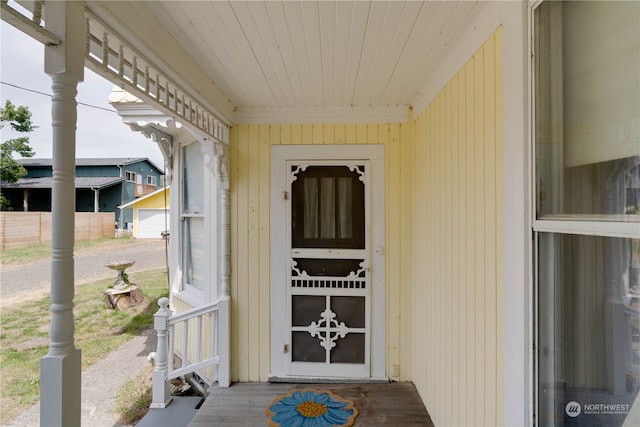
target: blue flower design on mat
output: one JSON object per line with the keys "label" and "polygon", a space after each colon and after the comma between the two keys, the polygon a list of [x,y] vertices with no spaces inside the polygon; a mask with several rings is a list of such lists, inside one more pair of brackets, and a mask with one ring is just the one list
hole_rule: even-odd
{"label": "blue flower design on mat", "polygon": [[270,426],[289,427],[314,427],[351,426],[358,412],[351,401],[343,399],[329,391],[308,389],[299,390],[293,389],[286,395],[277,397],[266,410]]}

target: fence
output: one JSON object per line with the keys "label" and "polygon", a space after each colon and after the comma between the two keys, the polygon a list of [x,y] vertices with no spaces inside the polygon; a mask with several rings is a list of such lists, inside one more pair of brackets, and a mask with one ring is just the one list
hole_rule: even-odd
{"label": "fence", "polygon": [[[51,243],[51,212],[1,212],[0,217],[0,250],[25,247],[36,245],[47,245]],[[75,217],[75,240],[90,240],[102,238],[112,238],[115,234],[115,212],[98,213],[88,212],[76,212]]]}

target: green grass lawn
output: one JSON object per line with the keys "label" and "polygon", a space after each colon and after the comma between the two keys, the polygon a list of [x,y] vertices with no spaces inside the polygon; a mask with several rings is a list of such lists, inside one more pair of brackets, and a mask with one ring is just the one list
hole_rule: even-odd
{"label": "green grass lawn", "polygon": [[[50,245],[35,245],[22,248],[5,249],[0,252],[0,260],[3,265],[8,265],[23,264],[44,259],[51,258],[52,250]],[[74,244],[74,250],[76,251],[88,248],[111,245],[125,244],[128,242],[135,242],[129,235],[117,238],[106,238],[90,240],[76,241]]]}
{"label": "green grass lawn", "polygon": [[[40,359],[48,352],[50,315],[49,311],[50,297],[22,304],[0,310],[0,424],[5,424],[27,408],[39,401],[39,369]],[[92,365],[122,344],[153,325],[153,314],[158,310],[157,299],[168,294],[166,273],[162,269],[130,273],[129,279],[142,289],[145,299],[143,303],[126,311],[114,311],[106,308],[103,292],[114,282],[111,278],[76,287],[75,306],[75,345],[82,350],[82,370]]]}

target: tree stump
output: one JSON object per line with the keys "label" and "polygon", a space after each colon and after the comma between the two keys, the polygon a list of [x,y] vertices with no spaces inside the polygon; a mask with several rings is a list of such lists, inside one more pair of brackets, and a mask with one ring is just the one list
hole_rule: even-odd
{"label": "tree stump", "polygon": [[141,289],[136,285],[133,284],[124,289],[109,288],[104,292],[105,296],[105,303],[107,308],[122,311],[134,306],[144,301],[144,298]]}

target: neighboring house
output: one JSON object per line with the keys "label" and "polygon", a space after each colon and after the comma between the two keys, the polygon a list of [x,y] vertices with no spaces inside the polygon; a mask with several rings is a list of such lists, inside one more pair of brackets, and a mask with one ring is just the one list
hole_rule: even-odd
{"label": "neighboring house", "polygon": [[161,239],[169,229],[171,222],[169,208],[170,192],[169,187],[160,189],[134,200],[119,207],[121,209],[133,209],[133,237],[140,239],[148,238],[155,239]]}
{"label": "neighboring house", "polygon": [[[75,165],[76,212],[115,212],[117,228],[125,230],[133,221],[132,209],[122,210],[117,207],[157,190],[162,182],[163,170],[146,158],[78,158]],[[51,211],[51,198],[53,183],[52,159],[25,158],[16,160],[27,169],[27,175],[12,184],[3,183],[3,193],[10,201],[13,210],[34,211]]]}
{"label": "neighboring house", "polygon": [[[165,156],[171,181],[170,302],[157,313],[159,350],[156,355],[153,406],[169,404],[169,377],[194,370],[206,381],[225,386],[234,381],[413,381],[436,425],[493,425],[633,424],[640,410],[640,216],[638,212],[640,159],[640,2],[444,1],[103,2],[45,2],[47,29],[2,13],[45,44],[54,91],[53,111],[59,131],[53,142],[59,149],[73,145],[75,87],[86,64],[129,93],[115,91],[110,99],[127,125],[155,140]],[[42,416],[58,425],[76,425],[79,418],[80,351],[73,346],[72,284],[62,269],[52,277],[52,345],[41,364]],[[200,316],[196,327],[165,333],[167,308],[183,314],[172,320]],[[196,366],[170,373],[174,354]],[[73,269],[71,251],[61,252],[58,263]],[[59,169],[73,168],[73,160],[59,156]],[[70,179],[60,183],[61,197],[74,186]],[[71,244],[61,234],[54,243],[68,249]]]}

